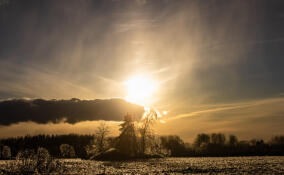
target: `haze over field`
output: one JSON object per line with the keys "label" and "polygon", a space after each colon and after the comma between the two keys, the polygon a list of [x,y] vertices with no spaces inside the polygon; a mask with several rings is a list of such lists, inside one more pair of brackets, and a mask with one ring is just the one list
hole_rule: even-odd
{"label": "haze over field", "polygon": [[[241,139],[258,138],[268,139],[273,135],[284,134],[284,68],[284,12],[284,0],[252,0],[245,1],[233,0],[155,0],[40,0],[0,0],[0,136],[7,137],[30,134],[55,133],[93,133],[99,120],[107,120],[112,127],[112,134],[117,135],[117,128],[123,114],[129,112],[130,106],[135,106],[139,113],[143,107],[152,107],[159,111],[161,117],[155,129],[158,134],[176,134],[190,142],[197,133],[206,132],[220,132],[237,134]],[[101,110],[87,104],[95,99],[112,99],[121,98],[133,104],[115,99],[115,103],[107,103],[114,100],[100,100],[107,105]],[[15,99],[23,99],[24,108],[17,106]],[[52,103],[52,108],[46,107],[40,108],[42,102]],[[72,103],[72,107],[58,104],[63,100]],[[122,105],[114,109],[118,101]]]}

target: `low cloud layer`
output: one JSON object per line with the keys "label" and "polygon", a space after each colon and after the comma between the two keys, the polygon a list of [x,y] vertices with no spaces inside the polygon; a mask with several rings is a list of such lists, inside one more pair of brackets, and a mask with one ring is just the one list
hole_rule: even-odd
{"label": "low cloud layer", "polygon": [[1,101],[0,104],[0,117],[1,115],[0,125],[9,125],[15,123],[30,121],[37,123],[49,123],[47,122],[57,123],[63,121],[72,124],[79,122],[86,121],[102,120],[111,121],[121,121],[126,113],[130,113],[138,119],[144,112],[144,108],[140,106],[133,104],[127,102],[121,99],[98,100],[81,100],[77,99],[65,100],[45,100],[41,99],[29,100],[19,99],[15,100]]}
{"label": "low cloud layer", "polygon": [[101,123],[101,122],[106,123],[109,128],[110,132],[110,136],[118,136],[119,132],[119,124],[122,122],[106,121],[82,121],[84,122],[79,122],[74,124],[66,123],[56,123],[40,124],[33,122],[20,122],[16,124],[12,124],[8,126],[0,126],[0,138],[6,138],[20,136],[32,135],[45,134],[60,134],[58,135],[65,134],[93,134],[96,132],[97,128]]}

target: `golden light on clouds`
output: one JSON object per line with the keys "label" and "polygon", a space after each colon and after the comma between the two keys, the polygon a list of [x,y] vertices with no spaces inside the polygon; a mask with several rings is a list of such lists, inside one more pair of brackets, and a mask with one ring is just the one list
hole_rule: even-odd
{"label": "golden light on clouds", "polygon": [[146,106],[150,105],[154,96],[158,89],[158,84],[153,78],[148,75],[144,74],[140,74],[132,77],[124,83],[127,89],[127,95],[125,98],[127,101],[141,105]]}
{"label": "golden light on clouds", "polygon": [[[247,3],[236,1],[226,2],[226,5],[202,1],[139,0],[129,1],[114,0],[66,2],[48,1],[45,7],[39,3],[22,2],[17,0],[6,7],[0,15],[0,58],[0,101],[27,98],[31,100],[36,99],[59,101],[77,98],[82,101],[100,99],[122,98],[134,104],[154,109],[157,113],[160,123],[166,123],[161,128],[161,134],[176,134],[186,139],[204,132],[231,132],[247,138],[249,132],[251,137],[284,133],[284,129],[277,126],[284,123],[284,101],[279,102],[275,97],[284,100],[283,61],[283,52],[281,47],[284,43],[283,33],[284,27],[282,10],[277,3],[268,5],[262,2],[254,6],[254,2]],[[5,127],[0,125],[0,136],[15,136],[23,134],[41,133],[44,121],[56,121],[58,111],[53,110],[51,116],[47,111],[33,117],[28,115],[24,118],[22,113],[8,117],[0,114],[2,123],[6,122]],[[62,124],[46,126],[46,133],[91,133],[95,130],[86,123],[80,123],[86,120],[94,121],[99,119],[120,121],[127,112],[132,113],[128,109],[122,110],[116,105],[119,115],[115,112],[97,118],[85,111],[86,109],[73,100],[74,105],[79,114],[72,118],[73,125],[67,123],[71,120],[63,121],[65,130],[61,130]],[[39,122],[28,125],[38,129],[33,130],[25,124],[16,124],[25,121]],[[69,107],[61,111],[67,119],[65,113],[74,116]],[[262,132],[261,127],[270,128],[271,132]],[[15,10],[23,17],[15,16]],[[54,19],[54,14],[60,17]],[[8,125],[14,130],[10,131]],[[250,131],[255,128],[260,130]],[[100,109],[89,109],[95,111]]]}

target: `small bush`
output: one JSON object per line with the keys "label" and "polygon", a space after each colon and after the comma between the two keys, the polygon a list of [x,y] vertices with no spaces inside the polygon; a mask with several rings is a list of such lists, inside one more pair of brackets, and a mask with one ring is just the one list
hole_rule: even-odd
{"label": "small bush", "polygon": [[14,167],[16,172],[22,173],[23,174],[31,174],[35,173],[36,167],[36,155],[34,151],[35,150],[27,149],[26,150],[18,152],[18,153],[16,157],[16,161]]}
{"label": "small bush", "polygon": [[2,153],[2,159],[6,159],[6,160],[11,158],[11,150],[9,146],[3,146]]}
{"label": "small bush", "polygon": [[64,158],[74,158],[76,154],[75,153],[74,147],[70,145],[66,144],[62,144],[61,146],[60,144],[60,148],[61,156]]}
{"label": "small bush", "polygon": [[58,171],[60,166],[58,161],[54,160],[50,155],[47,149],[40,147],[35,154],[34,150],[28,149],[19,152],[16,157],[16,160],[11,167],[11,171],[10,172],[14,174],[24,174],[22,175],[29,174],[47,174]]}
{"label": "small bush", "polygon": [[49,166],[51,165],[52,159],[47,149],[40,147],[39,147],[37,151],[37,163],[36,167],[39,172],[49,172],[49,168],[50,168]]}

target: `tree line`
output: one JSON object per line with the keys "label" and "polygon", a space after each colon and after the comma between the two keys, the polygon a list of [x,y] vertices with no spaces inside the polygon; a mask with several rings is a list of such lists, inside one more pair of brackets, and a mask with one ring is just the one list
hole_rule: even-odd
{"label": "tree line", "polygon": [[274,136],[269,140],[265,142],[264,140],[260,139],[243,140],[239,141],[237,136],[233,135],[225,136],[225,134],[219,133],[215,133],[209,134],[201,133],[203,134],[198,134],[193,144],[187,148],[188,153],[186,154],[189,156],[284,156],[284,136],[278,135],[280,136]]}
{"label": "tree line", "polygon": [[276,155],[284,155],[284,136],[275,136],[266,142],[260,139],[252,139],[248,141],[240,140],[234,135],[227,136],[222,133],[214,133],[210,134],[202,133],[197,135],[193,143],[185,143],[179,136],[175,135],[160,136],[155,135],[152,128],[158,116],[154,111],[147,111],[139,122],[133,120],[132,115],[126,115],[120,127],[120,135],[117,137],[109,137],[109,127],[106,123],[102,122],[93,135],[79,135],[75,134],[63,135],[41,135],[2,139],[0,141],[0,159],[9,159],[26,150],[36,150],[39,148],[46,148],[51,156],[59,158],[92,158],[107,153],[112,157],[117,156],[132,158],[139,158],[155,156],[166,157],[164,156],[184,157],[207,156],[253,156]]}
{"label": "tree line", "polygon": [[[41,147],[46,148],[53,157],[75,157],[82,158],[86,157],[86,155],[85,146],[89,145],[93,139],[95,135],[83,135],[71,134],[67,135],[46,135],[28,136],[12,138],[2,139],[0,141],[0,149],[2,153],[5,150],[10,150],[5,152],[10,152],[11,157],[15,157],[19,153],[17,152],[23,151],[27,149],[34,150],[36,150]],[[65,152],[66,149],[66,152],[72,152],[68,150],[75,150],[71,154],[67,155]],[[5,158],[8,156],[2,157],[4,156],[0,157]]]}

